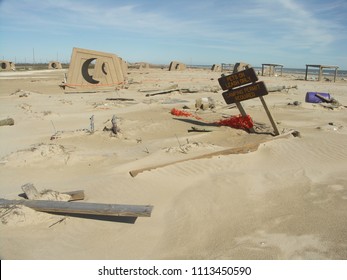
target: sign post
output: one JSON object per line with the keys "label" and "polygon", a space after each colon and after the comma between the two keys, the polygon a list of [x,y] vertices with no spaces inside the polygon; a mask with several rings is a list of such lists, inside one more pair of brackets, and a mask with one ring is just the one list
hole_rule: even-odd
{"label": "sign post", "polygon": [[[264,82],[257,82],[258,78],[253,68],[248,68],[246,70],[234,73],[227,76],[222,76],[218,81],[222,89],[227,91],[222,93],[224,99],[227,104],[235,103],[237,106],[242,116],[246,116],[247,115],[245,111],[240,102],[243,101],[254,98],[259,97],[270,121],[273,127],[275,135],[279,135],[280,134],[276,124],[268,108],[263,96],[268,94],[268,92]],[[255,133],[255,129],[251,127],[250,132]]]}

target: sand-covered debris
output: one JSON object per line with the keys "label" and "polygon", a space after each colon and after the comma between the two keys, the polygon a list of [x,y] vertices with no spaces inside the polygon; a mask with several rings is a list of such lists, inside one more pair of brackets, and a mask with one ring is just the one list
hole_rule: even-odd
{"label": "sand-covered debris", "polygon": [[[50,214],[42,212],[37,211],[23,205],[14,205],[7,207],[0,207],[0,217],[1,225],[6,226],[20,226],[35,225],[44,223],[51,224],[57,221],[62,218],[62,216]],[[70,195],[61,193],[51,190],[45,190],[39,193],[41,195],[34,199],[38,200],[61,201],[69,201],[71,197]]]}

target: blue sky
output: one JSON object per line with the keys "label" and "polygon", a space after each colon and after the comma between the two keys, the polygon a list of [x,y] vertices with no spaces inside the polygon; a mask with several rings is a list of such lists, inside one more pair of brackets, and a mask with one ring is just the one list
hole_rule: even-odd
{"label": "blue sky", "polygon": [[69,62],[73,46],[77,47],[114,53],[130,62],[142,61],[169,64],[173,59],[189,64],[233,63],[243,61],[259,67],[262,63],[280,63],[287,67],[304,68],[306,64],[318,64],[339,65],[341,69],[347,69],[347,0],[220,0],[177,0],[173,1],[155,0],[93,0],[0,0],[0,59],[32,63],[34,54],[36,62],[46,62],[57,59],[63,62]]}

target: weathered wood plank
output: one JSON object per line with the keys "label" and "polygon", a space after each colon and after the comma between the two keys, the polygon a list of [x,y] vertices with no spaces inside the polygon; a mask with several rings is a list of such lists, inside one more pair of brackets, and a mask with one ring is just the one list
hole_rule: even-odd
{"label": "weathered wood plank", "polygon": [[264,98],[261,96],[259,97],[265,110],[270,121],[273,127],[275,135],[280,135],[280,133],[276,123],[272,116],[271,112],[269,111],[271,110],[269,110]]}
{"label": "weathered wood plank", "polygon": [[70,197],[69,201],[83,200],[85,197],[84,190],[78,190],[76,191],[64,192],[61,194],[65,194],[70,195],[71,199]]}
{"label": "weathered wood plank", "polygon": [[41,195],[37,190],[32,183],[27,183],[21,187],[23,191],[27,197],[28,199],[32,200],[36,199],[41,196]]}
{"label": "weathered wood plank", "polygon": [[[236,105],[240,112],[243,117],[247,117],[247,114],[241,103],[242,102],[235,102]],[[252,133],[255,133],[255,131],[254,127],[252,127],[248,130]]]}
{"label": "weathered wood plank", "polygon": [[[255,151],[257,150],[260,144],[270,141],[271,140],[264,140],[266,141],[262,141],[246,145],[240,147],[230,148],[215,152],[202,155],[190,158],[175,161],[166,163],[143,168],[129,171],[131,172],[128,173],[133,177],[137,176],[140,173],[151,170],[164,167],[183,162],[187,161],[207,158],[211,158],[215,156],[227,155],[234,154],[243,154]],[[291,130],[286,133],[281,134],[271,139],[275,139],[291,137],[297,135],[298,132],[294,131],[295,130]]]}
{"label": "weathered wood plank", "polygon": [[[26,196],[29,200],[33,200],[37,199],[41,197],[41,195],[32,183],[27,183],[21,187]],[[85,196],[83,190],[78,190],[76,191],[64,192],[61,194],[66,194],[70,196],[70,197],[69,201],[82,200],[83,200]]]}
{"label": "weathered wood plank", "polygon": [[156,165],[144,168],[133,170],[129,172],[132,177],[134,177],[140,173],[167,166],[187,161],[199,159],[210,158],[214,156],[224,155],[235,154],[241,154],[251,152],[257,150],[258,147],[260,143],[257,143],[253,144],[247,145],[240,147],[226,149],[219,151],[194,157],[171,162],[163,164]]}
{"label": "weathered wood plank", "polygon": [[108,216],[116,216],[139,217],[150,217],[152,212],[153,206],[149,205],[134,205],[112,204],[88,203],[80,202],[76,202],[72,203],[63,201],[32,200],[12,200],[0,199],[0,207],[4,207],[12,205],[23,205],[38,211],[54,213],[75,214],[97,215]]}

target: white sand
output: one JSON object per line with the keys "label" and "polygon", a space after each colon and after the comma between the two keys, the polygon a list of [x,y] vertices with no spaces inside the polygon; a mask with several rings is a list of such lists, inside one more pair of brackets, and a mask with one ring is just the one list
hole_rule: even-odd
{"label": "white sand", "polygon": [[[272,140],[273,136],[265,133],[253,134],[227,127],[205,126],[170,114],[171,109],[189,106],[193,113],[196,98],[211,97],[217,102],[214,110],[198,111],[198,115],[211,122],[221,119],[223,115],[237,115],[237,108],[228,109],[222,97],[217,80],[221,74],[199,69],[174,72],[163,70],[130,70],[129,88],[110,93],[66,94],[58,87],[66,70],[0,73],[0,120],[11,116],[15,121],[15,126],[0,126],[0,197],[7,199],[24,199],[18,196],[24,183],[32,182],[38,190],[49,189],[62,192],[84,189],[86,195],[85,202],[154,205],[152,216],[139,218],[133,223],[124,223],[119,220],[90,219],[40,213],[22,206],[15,210],[2,209],[0,213],[0,259],[347,259],[347,108],[330,110],[317,104],[304,103],[306,91],[327,92],[347,106],[347,82],[339,79],[336,83],[298,80],[295,76],[273,77],[259,77],[267,86],[298,85],[297,89],[269,93],[265,98],[281,132],[293,129],[300,132],[301,137]],[[141,173],[134,178],[129,175],[129,171],[257,142],[265,141],[256,152],[229,155],[183,162]],[[267,124],[264,132],[273,132],[259,98],[242,103],[255,122]],[[176,84],[181,88],[197,89],[198,93],[173,93],[148,97],[138,90],[163,89]],[[116,138],[102,128],[110,127],[112,115],[116,115],[121,132]],[[209,133],[187,133],[192,126],[213,131]],[[95,134],[88,133],[90,123],[89,119],[93,114],[95,121]],[[136,101],[105,101],[110,97],[132,98]],[[295,101],[301,101],[299,106],[287,105]]]}

